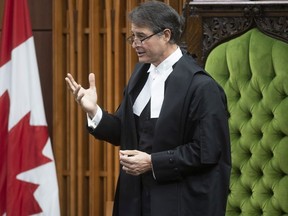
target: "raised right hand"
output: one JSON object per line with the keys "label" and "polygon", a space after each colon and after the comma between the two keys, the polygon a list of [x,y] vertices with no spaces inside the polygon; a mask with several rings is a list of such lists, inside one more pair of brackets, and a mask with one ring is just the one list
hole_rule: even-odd
{"label": "raised right hand", "polygon": [[95,82],[95,75],[92,73],[89,74],[89,85],[90,85],[88,89],[84,89],[81,85],[76,82],[71,74],[68,73],[65,79],[68,89],[73,93],[75,100],[88,115],[92,118],[94,117],[97,111],[97,92]]}

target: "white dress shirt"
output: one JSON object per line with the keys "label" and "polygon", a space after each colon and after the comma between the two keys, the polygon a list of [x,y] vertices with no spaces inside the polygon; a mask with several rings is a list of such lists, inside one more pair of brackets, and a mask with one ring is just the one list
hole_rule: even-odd
{"label": "white dress shirt", "polygon": [[152,63],[148,71],[149,75],[148,78],[144,86],[135,101],[133,107],[133,113],[139,116],[151,98],[150,110],[151,118],[158,118],[160,113],[164,98],[165,82],[167,78],[173,70],[173,66],[183,55],[179,47],[167,58],[156,67]]}
{"label": "white dress shirt", "polygon": [[[179,47],[175,51],[156,67],[152,63],[148,71],[149,75],[148,78],[144,86],[135,101],[133,107],[133,113],[139,116],[151,98],[151,107],[150,105],[151,113],[151,118],[158,118],[160,113],[164,98],[165,82],[168,77],[173,70],[173,66],[183,55]],[[103,113],[102,109],[97,105],[98,109],[96,114],[92,119],[87,115],[88,126],[92,128],[96,128],[101,120]]]}

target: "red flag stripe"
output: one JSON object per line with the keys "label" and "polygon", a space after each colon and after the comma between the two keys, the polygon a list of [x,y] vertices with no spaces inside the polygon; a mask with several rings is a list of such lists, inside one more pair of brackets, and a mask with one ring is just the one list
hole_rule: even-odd
{"label": "red flag stripe", "polygon": [[0,47],[1,52],[0,53],[0,67],[7,63],[11,58],[11,51],[20,44],[22,43],[32,36],[32,31],[30,21],[30,16],[26,0],[22,0],[14,1],[5,0],[4,18],[2,28],[6,30],[2,32]]}
{"label": "red flag stripe", "polygon": [[[8,120],[7,116],[9,115],[9,110],[10,102],[8,93],[7,91],[1,96],[0,97],[0,105],[1,109],[0,122],[1,122],[0,127],[0,157],[1,155],[0,163],[0,167],[1,173],[7,173],[7,162],[6,164],[7,158],[7,154],[8,148],[7,144],[8,136]],[[0,175],[0,215],[4,214],[4,209],[6,209],[7,200],[5,194],[6,196],[6,191],[7,179],[5,175]]]}
{"label": "red flag stripe", "polygon": [[28,10],[27,0],[6,0],[3,19],[2,36],[0,44],[0,119],[3,124],[0,127],[0,215],[18,216],[35,215],[47,215],[60,216],[57,178],[53,154],[46,121],[42,97],[39,75],[31,26],[29,8]]}

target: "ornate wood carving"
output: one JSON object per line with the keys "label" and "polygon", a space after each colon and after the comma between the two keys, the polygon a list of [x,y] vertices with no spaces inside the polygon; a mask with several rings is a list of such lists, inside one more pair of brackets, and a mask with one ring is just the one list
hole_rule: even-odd
{"label": "ornate wood carving", "polygon": [[[198,2],[200,1],[194,2],[191,1],[189,5],[189,12],[185,13],[190,17],[186,17],[188,27],[186,33],[186,41],[188,44],[188,51],[198,56],[198,61],[203,64],[208,54],[215,46],[243,33],[254,27],[256,27],[266,34],[288,42],[288,1],[275,2],[258,2],[254,1],[248,2]],[[202,41],[194,41],[192,40],[194,32],[201,32],[202,36]],[[195,27],[189,30],[189,25],[195,26],[196,22],[201,28],[195,31]],[[198,43],[201,42],[201,50],[196,50],[200,47],[192,43]]]}
{"label": "ornate wood carving", "polygon": [[258,27],[269,34],[270,34],[283,40],[288,41],[288,16],[284,17],[270,17],[269,18],[265,17],[261,17],[258,19],[256,21]]}
{"label": "ornate wood carving", "polygon": [[244,17],[233,18],[227,17],[216,17],[214,18],[211,17],[203,19],[203,56],[207,56],[208,52],[214,47],[218,44],[222,42],[225,38],[229,38],[232,36],[237,35],[250,27],[252,24],[252,20],[248,18]]}

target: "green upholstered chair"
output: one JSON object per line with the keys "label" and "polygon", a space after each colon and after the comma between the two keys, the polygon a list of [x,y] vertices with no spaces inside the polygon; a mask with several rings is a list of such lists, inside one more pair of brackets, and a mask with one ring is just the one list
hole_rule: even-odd
{"label": "green upholstered chair", "polygon": [[209,53],[205,65],[206,70],[221,84],[227,95],[230,116],[229,120],[231,141],[232,157],[232,170],[230,184],[230,193],[228,198],[226,216],[239,215],[256,216],[260,215],[269,216],[273,216],[288,215],[288,44],[284,42],[265,35],[256,28],[253,28],[240,36],[217,46]]}

